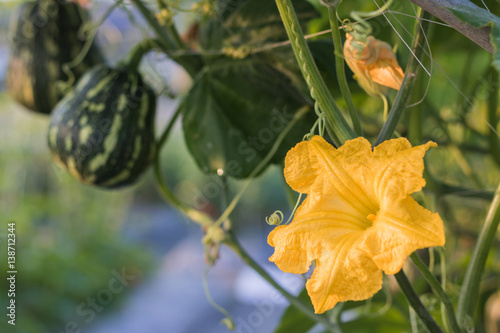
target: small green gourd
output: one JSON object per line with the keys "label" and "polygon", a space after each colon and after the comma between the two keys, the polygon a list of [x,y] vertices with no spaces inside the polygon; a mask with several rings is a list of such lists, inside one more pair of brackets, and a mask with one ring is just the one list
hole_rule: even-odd
{"label": "small green gourd", "polygon": [[107,188],[116,188],[132,184],[151,163],[156,150],[154,128],[156,97],[154,93],[136,70],[113,68],[97,66],[85,74],[72,92],[65,96],[55,108],[51,118],[48,135],[49,147],[56,161],[64,167],[81,182]]}

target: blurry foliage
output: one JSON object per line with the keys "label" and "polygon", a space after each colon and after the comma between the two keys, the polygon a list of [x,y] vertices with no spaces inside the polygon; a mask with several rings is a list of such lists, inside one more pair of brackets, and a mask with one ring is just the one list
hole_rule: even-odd
{"label": "blurry foliage", "polygon": [[[130,244],[121,233],[121,225],[129,211],[134,191],[107,192],[81,185],[54,164],[46,146],[46,130],[49,119],[28,112],[15,105],[2,93],[0,97],[0,217],[3,229],[0,233],[5,237],[8,222],[16,221],[16,268],[18,272],[16,286],[17,318],[23,318],[17,321],[16,327],[19,331],[44,333],[63,329],[68,321],[74,321],[83,327],[88,324],[83,320],[89,317],[76,314],[77,307],[89,297],[95,297],[99,290],[108,288],[108,282],[113,276],[113,271],[121,272],[123,268],[136,277],[121,293],[114,294],[112,302],[104,306],[103,312],[111,310],[122,302],[123,298],[152,266],[152,256],[138,244]],[[5,310],[8,300],[4,291],[0,297],[0,304]],[[0,258],[6,258],[6,248],[2,237]],[[0,282],[0,290],[8,290],[7,280],[3,278]],[[7,260],[1,260],[0,271],[7,272]],[[0,328],[3,332],[12,327],[1,321]],[[102,313],[95,313],[98,320]]]}

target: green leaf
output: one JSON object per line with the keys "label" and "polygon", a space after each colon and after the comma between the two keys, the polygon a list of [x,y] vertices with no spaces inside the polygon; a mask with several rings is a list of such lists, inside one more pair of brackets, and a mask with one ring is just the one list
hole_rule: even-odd
{"label": "green leaf", "polygon": [[[226,41],[233,45],[262,45],[267,42],[274,41],[283,41],[288,39],[277,7],[274,1],[264,0],[248,1],[243,5],[232,15],[228,19],[225,23],[225,27],[230,33]],[[292,1],[292,2],[301,22],[303,25],[311,19],[317,17],[318,14],[312,5],[305,1]]]}
{"label": "green leaf", "polygon": [[[223,1],[220,2],[218,15],[203,24],[201,28],[202,44],[204,49],[219,50],[224,46],[238,47],[243,45],[251,47],[261,46],[267,43],[283,41],[288,39],[278,10],[274,1],[266,0],[234,0],[229,2]],[[306,23],[311,19],[319,15],[312,5],[305,1],[301,0],[294,0],[292,2],[304,28]]]}
{"label": "green leaf", "polygon": [[[296,309],[294,306],[290,305],[285,311],[282,317],[279,325],[273,333],[304,333],[308,331],[314,327],[317,323],[302,312]],[[311,310],[313,307],[310,299],[305,288],[304,288],[299,295],[298,298],[310,306]]]}
{"label": "green leaf", "polygon": [[447,7],[457,18],[477,28],[488,26],[491,26],[490,39],[494,49],[492,65],[500,72],[500,18],[484,9],[477,7],[458,6],[454,7]]}
{"label": "green leaf", "polygon": [[[289,79],[271,66],[251,58],[243,60],[221,59],[207,66],[196,79],[192,88],[182,104],[184,133],[187,145],[195,160],[202,170],[208,173],[223,169],[228,175],[239,178],[247,177],[269,152],[277,138],[298,110],[307,103],[291,84]],[[308,133],[315,120],[315,114],[311,111],[304,119],[297,123],[284,140],[271,162],[276,163],[281,162],[288,150],[301,140],[304,135]]]}
{"label": "green leaf", "polygon": [[[311,103],[297,64],[289,46],[248,55],[243,59],[234,59],[220,55],[223,49],[228,47],[234,49],[245,46],[248,50],[288,39],[278,10],[274,1],[262,0],[219,1],[217,15],[203,23],[201,27],[201,44],[203,49],[216,52],[206,52],[205,59],[206,66],[197,77],[183,104],[183,127],[187,145],[195,160],[202,170],[209,173],[222,169],[229,175],[239,178],[248,177],[269,152],[280,133],[300,108]],[[311,108],[311,112],[288,134],[271,162],[278,163],[282,161],[287,151],[303,138],[309,131],[317,118]],[[317,16],[316,10],[307,1],[295,0],[294,5],[303,24],[307,23],[309,19]]]}
{"label": "green leaf", "polygon": [[344,332],[371,333],[392,333],[406,332],[410,330],[408,319],[399,311],[393,307],[384,313],[378,316],[361,316],[357,319],[342,324],[342,328]]}
{"label": "green leaf", "polygon": [[[304,89],[307,95],[309,94],[297,62],[290,44],[288,46],[270,50],[269,52],[264,52],[260,54],[261,60],[273,65],[276,68],[292,79],[295,85],[300,89]],[[308,45],[318,68],[323,78],[329,87],[334,87],[333,90],[338,91],[338,86],[336,78],[336,73],[333,43],[331,39],[326,40],[319,40],[309,41]]]}

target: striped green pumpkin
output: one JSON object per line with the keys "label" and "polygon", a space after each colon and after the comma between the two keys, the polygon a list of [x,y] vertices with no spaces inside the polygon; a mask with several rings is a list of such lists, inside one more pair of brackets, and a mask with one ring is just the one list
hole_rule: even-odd
{"label": "striped green pumpkin", "polygon": [[97,66],[84,75],[80,80],[74,90],[63,98],[52,113],[48,136],[49,147],[55,159],[82,183],[108,188],[114,188],[132,184],[150,164],[155,154],[154,124],[156,101],[155,93],[146,84],[139,73],[101,66]]}
{"label": "striped green pumpkin", "polygon": [[[60,83],[68,81],[68,77],[63,70],[63,66],[77,57],[85,44],[81,29],[88,20],[87,12],[75,3],[59,0],[39,0],[21,4],[16,14],[11,21],[9,32],[11,53],[7,73],[7,88],[12,98],[31,110],[46,114],[50,113],[59,100],[64,96]],[[102,62],[102,57],[96,46],[93,43],[84,59],[76,66],[70,69],[74,77],[73,83],[80,78],[86,70]]]}

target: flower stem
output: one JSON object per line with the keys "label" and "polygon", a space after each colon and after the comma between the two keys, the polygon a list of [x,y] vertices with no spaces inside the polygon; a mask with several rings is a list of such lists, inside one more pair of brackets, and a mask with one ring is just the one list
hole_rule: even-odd
{"label": "flower stem", "polygon": [[282,287],[243,249],[241,245],[232,232],[229,232],[228,239],[226,243],[245,263],[253,269],[263,278],[284,296],[289,302],[293,306],[315,321],[321,324],[329,331],[335,333],[340,333],[341,331],[340,327],[330,322],[329,320],[322,316],[314,313],[313,309],[296,297],[291,294]]}
{"label": "flower stem", "polygon": [[429,284],[437,295],[445,307],[446,311],[446,316],[452,332],[455,333],[460,333],[461,331],[457,321],[453,305],[444,289],[436,278],[429,270],[429,269],[421,259],[415,251],[409,256],[415,265],[419,270]]}
{"label": "flower stem", "polygon": [[419,298],[405,274],[403,270],[402,270],[394,275],[399,285],[410,305],[421,320],[431,333],[442,333],[441,329],[434,320],[428,311],[425,307],[421,302]]}
{"label": "flower stem", "polygon": [[405,69],[405,76],[388,116],[387,120],[384,124],[382,129],[374,145],[377,145],[391,138],[406,108],[416,77],[418,70],[418,63],[416,59],[420,59],[424,53],[424,37],[431,25],[429,22],[432,16],[428,13],[422,10],[415,26],[416,36],[413,43],[412,48],[414,56],[411,57]]}
{"label": "flower stem", "polygon": [[328,5],[328,11],[330,24],[332,32],[332,37],[334,45],[335,58],[336,62],[336,72],[340,90],[344,99],[352,121],[355,132],[358,136],[362,136],[363,133],[360,122],[346,78],[345,71],[344,60],[342,56],[342,42],[336,15],[336,10],[337,6],[332,4],[333,5]]}
{"label": "flower stem", "polygon": [[[178,44],[177,40],[175,36],[171,36],[174,31],[176,31],[174,27],[167,30],[162,28],[155,17],[147,7],[143,4],[141,0],[130,0],[135,5],[149,25],[155,32],[161,43],[162,48],[168,55],[171,50],[178,50],[183,47]],[[179,56],[173,57],[172,55],[172,59],[179,63],[187,71],[191,77],[194,77],[201,69],[203,67],[201,59],[197,56]]]}
{"label": "flower stem", "polygon": [[320,74],[303,34],[302,30],[295,11],[290,0],[275,0],[289,38],[295,55],[304,78],[310,90],[311,97],[318,103],[320,108],[325,114],[328,122],[336,138],[332,138],[337,145],[342,145],[345,141],[357,137],[344,118],[340,110],[336,104]]}
{"label": "flower stem", "polygon": [[484,224],[479,235],[479,237],[472,254],[471,260],[466,271],[458,302],[457,311],[457,317],[463,320],[467,320],[473,318],[479,294],[479,287],[484,270],[487,257],[496,234],[500,221],[500,183],[494,197]]}

